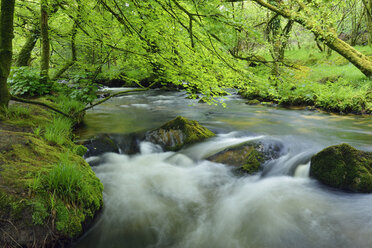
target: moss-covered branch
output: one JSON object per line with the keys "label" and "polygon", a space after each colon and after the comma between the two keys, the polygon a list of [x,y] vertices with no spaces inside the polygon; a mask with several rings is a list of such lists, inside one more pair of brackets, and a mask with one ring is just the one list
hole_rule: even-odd
{"label": "moss-covered branch", "polygon": [[13,100],[19,102],[27,103],[32,104],[43,106],[56,112],[68,118],[72,118],[73,117],[65,113],[60,110],[57,109],[52,106],[42,102],[34,101],[21,98],[17,97],[18,96],[11,95],[11,100]]}

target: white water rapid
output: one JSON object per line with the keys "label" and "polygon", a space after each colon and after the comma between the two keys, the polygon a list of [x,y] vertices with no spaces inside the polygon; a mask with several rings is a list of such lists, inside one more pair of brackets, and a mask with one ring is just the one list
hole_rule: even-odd
{"label": "white water rapid", "polygon": [[229,146],[251,140],[260,140],[268,137],[262,136],[239,136],[235,132],[218,136],[206,142],[197,144],[179,152],[162,152],[160,148],[150,143],[141,143],[141,153],[132,156],[109,153],[89,160],[97,159],[99,164],[94,170],[105,186],[104,195],[105,206],[102,215],[97,223],[75,246],[81,248],[95,247],[152,248],[301,248],[367,248],[372,246],[372,195],[360,194],[349,194],[325,188],[308,177],[309,167],[308,159],[316,151],[307,143],[295,142],[288,137],[287,143],[292,144],[283,148],[285,152],[281,157],[266,164],[263,173],[251,176],[236,175],[231,167],[202,159]]}

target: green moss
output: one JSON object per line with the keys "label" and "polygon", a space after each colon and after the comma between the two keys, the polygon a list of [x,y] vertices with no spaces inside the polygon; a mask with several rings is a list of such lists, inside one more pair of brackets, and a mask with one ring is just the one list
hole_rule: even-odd
{"label": "green moss", "polygon": [[356,149],[347,144],[342,144],[340,145],[328,147],[317,154],[311,159],[311,164],[310,175],[313,177],[330,186],[343,189],[360,192],[372,192],[372,152],[364,152]]}
{"label": "green moss", "polygon": [[85,155],[88,149],[84,146],[82,145],[78,145],[74,147],[73,150],[73,151],[76,155],[83,156]]}
{"label": "green moss", "polygon": [[[22,211],[25,209],[25,201],[21,198],[19,197],[0,190],[0,218],[4,219],[9,218],[16,219],[20,219]],[[7,214],[6,218],[4,218],[3,214]]]}
{"label": "green moss", "polygon": [[49,122],[53,115],[53,114],[41,107],[36,105],[30,105],[22,104],[16,103],[18,104],[13,104],[9,106],[8,110],[4,113],[0,113],[0,118],[6,123],[22,127],[28,127],[35,128]]}
{"label": "green moss", "polygon": [[252,100],[247,101],[247,104],[250,105],[256,105],[260,104],[260,101],[256,99]]}
{"label": "green moss", "polygon": [[168,130],[180,130],[184,133],[186,137],[185,138],[184,144],[190,144],[201,141],[208,138],[215,136],[215,134],[208,129],[200,125],[197,121],[191,120],[189,120],[181,116],[177,116],[174,120],[168,122],[161,127],[161,129]]}
{"label": "green moss", "polygon": [[252,174],[258,172],[260,169],[260,165],[261,167],[263,157],[262,154],[252,147],[246,155],[245,162],[245,163],[241,168],[241,170],[250,174]]}
{"label": "green moss", "polygon": [[[35,225],[46,230],[55,229],[57,237],[69,239],[80,235],[82,231],[82,226],[85,221],[92,219],[103,204],[102,195],[103,186],[90,167],[81,156],[86,152],[86,147],[74,145],[71,139],[71,128],[68,128],[65,142],[58,145],[43,138],[43,134],[46,126],[51,124],[56,115],[37,107],[31,111],[32,115],[20,114],[24,112],[16,110],[14,115],[1,116],[5,122],[0,123],[0,218],[8,219],[23,228],[30,227],[30,233]],[[37,134],[32,131],[36,126],[40,129]],[[77,179],[70,184],[70,180],[75,175]],[[66,167],[68,173],[64,174]],[[16,218],[21,221],[15,222]]]}
{"label": "green moss", "polygon": [[81,223],[85,220],[85,216],[83,212],[81,210],[69,209],[66,206],[64,202],[60,201],[58,201],[58,202],[55,209],[57,214],[56,219],[56,229],[60,232],[69,237],[75,237],[82,232],[82,227]]}
{"label": "green moss", "polygon": [[44,222],[45,224],[45,219],[49,216],[48,207],[46,203],[45,203],[43,199],[37,200],[39,199],[36,199],[31,203],[32,207],[32,220],[33,224],[38,225],[42,225]]}
{"label": "green moss", "polygon": [[250,174],[256,173],[260,170],[261,166],[265,161],[265,157],[264,152],[260,152],[258,148],[260,144],[248,143],[246,144],[241,144],[234,147],[229,148],[210,157],[208,159],[215,162],[222,163],[238,167],[238,171]]}

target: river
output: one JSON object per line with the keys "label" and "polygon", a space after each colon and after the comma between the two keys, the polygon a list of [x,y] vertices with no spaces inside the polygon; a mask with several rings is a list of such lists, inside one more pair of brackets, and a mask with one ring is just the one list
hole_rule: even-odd
{"label": "river", "polygon": [[[185,93],[155,90],[118,97],[96,107],[87,113],[86,125],[79,134],[83,140],[100,133],[114,133],[121,134],[146,131],[155,128],[179,115],[196,120],[216,133],[216,137],[176,152],[164,152],[156,146],[146,142],[140,143],[140,153],[133,155],[107,153],[97,158],[87,158],[87,160],[98,159],[101,163],[93,169],[104,185],[104,211],[95,224],[73,247],[79,248],[91,247],[158,248],[282,248],[295,247],[304,248],[325,247],[366,248],[372,245],[372,194],[352,194],[328,188],[308,177],[309,157],[329,145],[348,143],[362,150],[372,151],[372,118],[368,116],[342,116],[306,110],[290,110],[271,106],[247,105],[244,100],[233,94],[221,100],[226,106],[202,104],[195,100],[185,99]],[[239,176],[227,165],[206,161],[205,157],[227,147],[248,140],[274,141],[283,143],[282,156],[266,165],[261,173],[250,176]]]}

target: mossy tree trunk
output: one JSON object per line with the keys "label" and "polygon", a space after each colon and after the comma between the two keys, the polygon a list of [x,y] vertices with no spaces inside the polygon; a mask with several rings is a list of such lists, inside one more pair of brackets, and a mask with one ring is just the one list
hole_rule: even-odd
{"label": "mossy tree trunk", "polygon": [[80,18],[74,21],[74,24],[72,28],[71,35],[71,53],[72,55],[71,60],[66,63],[51,79],[54,80],[58,79],[60,77],[71,67],[76,63],[77,59],[76,41],[78,22],[77,20]]}
{"label": "mossy tree trunk", "polygon": [[42,43],[41,58],[41,77],[44,83],[47,83],[49,79],[49,71],[50,49],[50,44],[48,28],[48,0],[41,0],[41,16],[40,21],[41,39]]}
{"label": "mossy tree trunk", "polygon": [[372,45],[372,0],[363,0],[363,3],[365,7],[366,12],[367,30],[369,35],[368,38],[368,42],[371,47]]}
{"label": "mossy tree trunk", "polygon": [[[262,6],[286,18],[294,21],[300,24],[312,32],[321,40],[331,49],[335,51],[345,58],[355,66],[365,75],[369,78],[372,78],[372,60],[368,58],[368,57],[361,53],[345,42],[338,38],[336,32],[331,28],[325,28],[318,25],[316,20],[313,20],[310,14],[299,13],[291,10],[286,5],[282,4],[278,7],[275,6],[263,0],[252,0]],[[307,10],[306,5],[300,1],[296,1],[301,4],[301,7]]]}
{"label": "mossy tree trunk", "polygon": [[10,99],[10,95],[7,86],[7,79],[9,75],[11,65],[12,55],[12,40],[14,36],[13,31],[14,9],[15,4],[15,0],[1,0],[0,19],[0,109],[6,108],[8,105]]}
{"label": "mossy tree trunk", "polygon": [[16,64],[17,67],[28,66],[30,65],[31,55],[32,52],[40,36],[40,25],[38,22],[33,29],[32,29],[27,38],[25,43],[22,48],[18,56]]}

